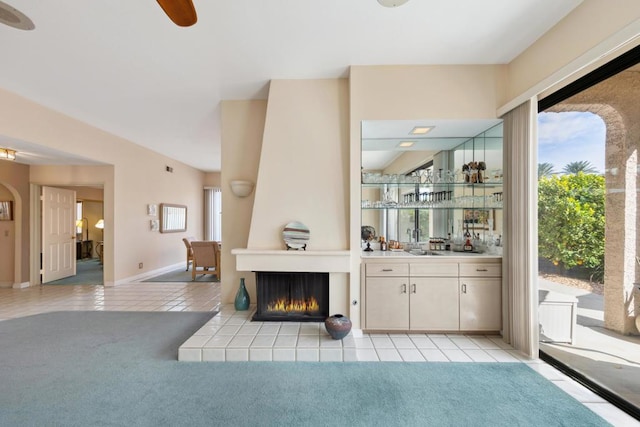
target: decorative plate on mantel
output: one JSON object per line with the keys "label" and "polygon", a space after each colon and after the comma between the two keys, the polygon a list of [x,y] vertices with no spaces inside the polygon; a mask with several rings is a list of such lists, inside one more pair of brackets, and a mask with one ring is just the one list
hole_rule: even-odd
{"label": "decorative plate on mantel", "polygon": [[293,249],[299,250],[300,249],[306,250],[306,245],[309,240],[310,236],[310,232],[308,227],[300,222],[295,221],[289,223],[284,227],[283,232],[283,238],[288,250]]}

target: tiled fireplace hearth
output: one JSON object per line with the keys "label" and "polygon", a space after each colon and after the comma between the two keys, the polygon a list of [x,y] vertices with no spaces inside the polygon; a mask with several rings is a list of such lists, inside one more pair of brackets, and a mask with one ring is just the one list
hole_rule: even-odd
{"label": "tiled fireplace hearth", "polygon": [[517,362],[522,360],[522,356],[503,341],[501,336],[460,335],[452,334],[364,334],[356,337],[351,333],[341,340],[332,340],[321,322],[259,322],[251,321],[255,306],[246,311],[236,311],[232,303],[221,307],[220,312],[202,327],[179,348],[179,361],[218,362],[263,361],[336,362],[374,361],[423,362],[427,361],[448,362]]}

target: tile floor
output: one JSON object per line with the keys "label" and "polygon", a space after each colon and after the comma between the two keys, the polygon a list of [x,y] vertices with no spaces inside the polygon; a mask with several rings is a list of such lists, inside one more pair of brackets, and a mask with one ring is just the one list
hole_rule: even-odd
{"label": "tile floor", "polygon": [[134,283],[120,285],[116,287],[107,287],[92,285],[51,285],[37,286],[21,289],[0,288],[0,320],[9,319],[47,312],[76,310],[117,311],[210,311],[217,310],[220,304],[221,293],[220,286],[213,286],[209,283],[205,284],[177,283]]}
{"label": "tile floor", "polygon": [[524,359],[498,336],[427,334],[361,334],[355,337],[352,332],[342,340],[333,340],[326,331],[323,323],[293,322],[254,322],[250,320],[254,310],[239,312],[231,304],[221,306],[220,313],[213,318],[179,348],[179,361],[302,361],[327,362],[358,361],[439,362],[518,362]]}
{"label": "tile floor", "polygon": [[[220,314],[216,316],[181,346],[183,358],[196,357],[194,352],[183,353],[188,349],[199,349],[200,360],[221,359],[224,349],[224,360],[304,360],[392,360],[488,362],[514,362],[526,364],[615,426],[640,426],[639,422],[539,359],[529,360],[524,358],[497,337],[479,336],[403,334],[350,336],[339,342],[330,339],[320,324],[252,324],[247,322],[248,312],[236,313],[232,306],[221,305],[220,284],[180,283],[130,283],[107,288],[101,286],[81,285],[36,286],[23,289],[0,288],[0,320],[4,320],[53,311],[80,310],[129,311],[209,311],[220,310]],[[226,347],[216,347],[218,341],[229,341]]]}

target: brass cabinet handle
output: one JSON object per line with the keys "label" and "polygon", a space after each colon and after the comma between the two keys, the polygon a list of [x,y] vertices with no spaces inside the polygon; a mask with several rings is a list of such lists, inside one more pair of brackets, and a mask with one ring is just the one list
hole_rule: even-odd
{"label": "brass cabinet handle", "polygon": [[482,269],[478,268],[475,270],[478,272],[486,272],[489,270],[485,268],[486,269]]}
{"label": "brass cabinet handle", "polygon": [[462,293],[465,293],[466,295],[467,291],[467,286],[466,284],[462,284]]}
{"label": "brass cabinet handle", "polygon": [[391,272],[394,270],[391,268],[385,268],[381,270],[384,272]]}
{"label": "brass cabinet handle", "polygon": [[415,295],[416,291],[416,284],[412,284],[412,293],[414,293]]}
{"label": "brass cabinet handle", "polygon": [[407,292],[407,285],[405,284],[402,285],[402,289],[401,293],[406,294]]}

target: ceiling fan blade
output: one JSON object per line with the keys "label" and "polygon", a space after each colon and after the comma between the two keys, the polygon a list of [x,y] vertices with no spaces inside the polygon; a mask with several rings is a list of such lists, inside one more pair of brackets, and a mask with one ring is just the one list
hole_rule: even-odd
{"label": "ceiling fan blade", "polygon": [[170,19],[179,26],[186,27],[193,25],[197,22],[197,16],[192,0],[156,0]]}

